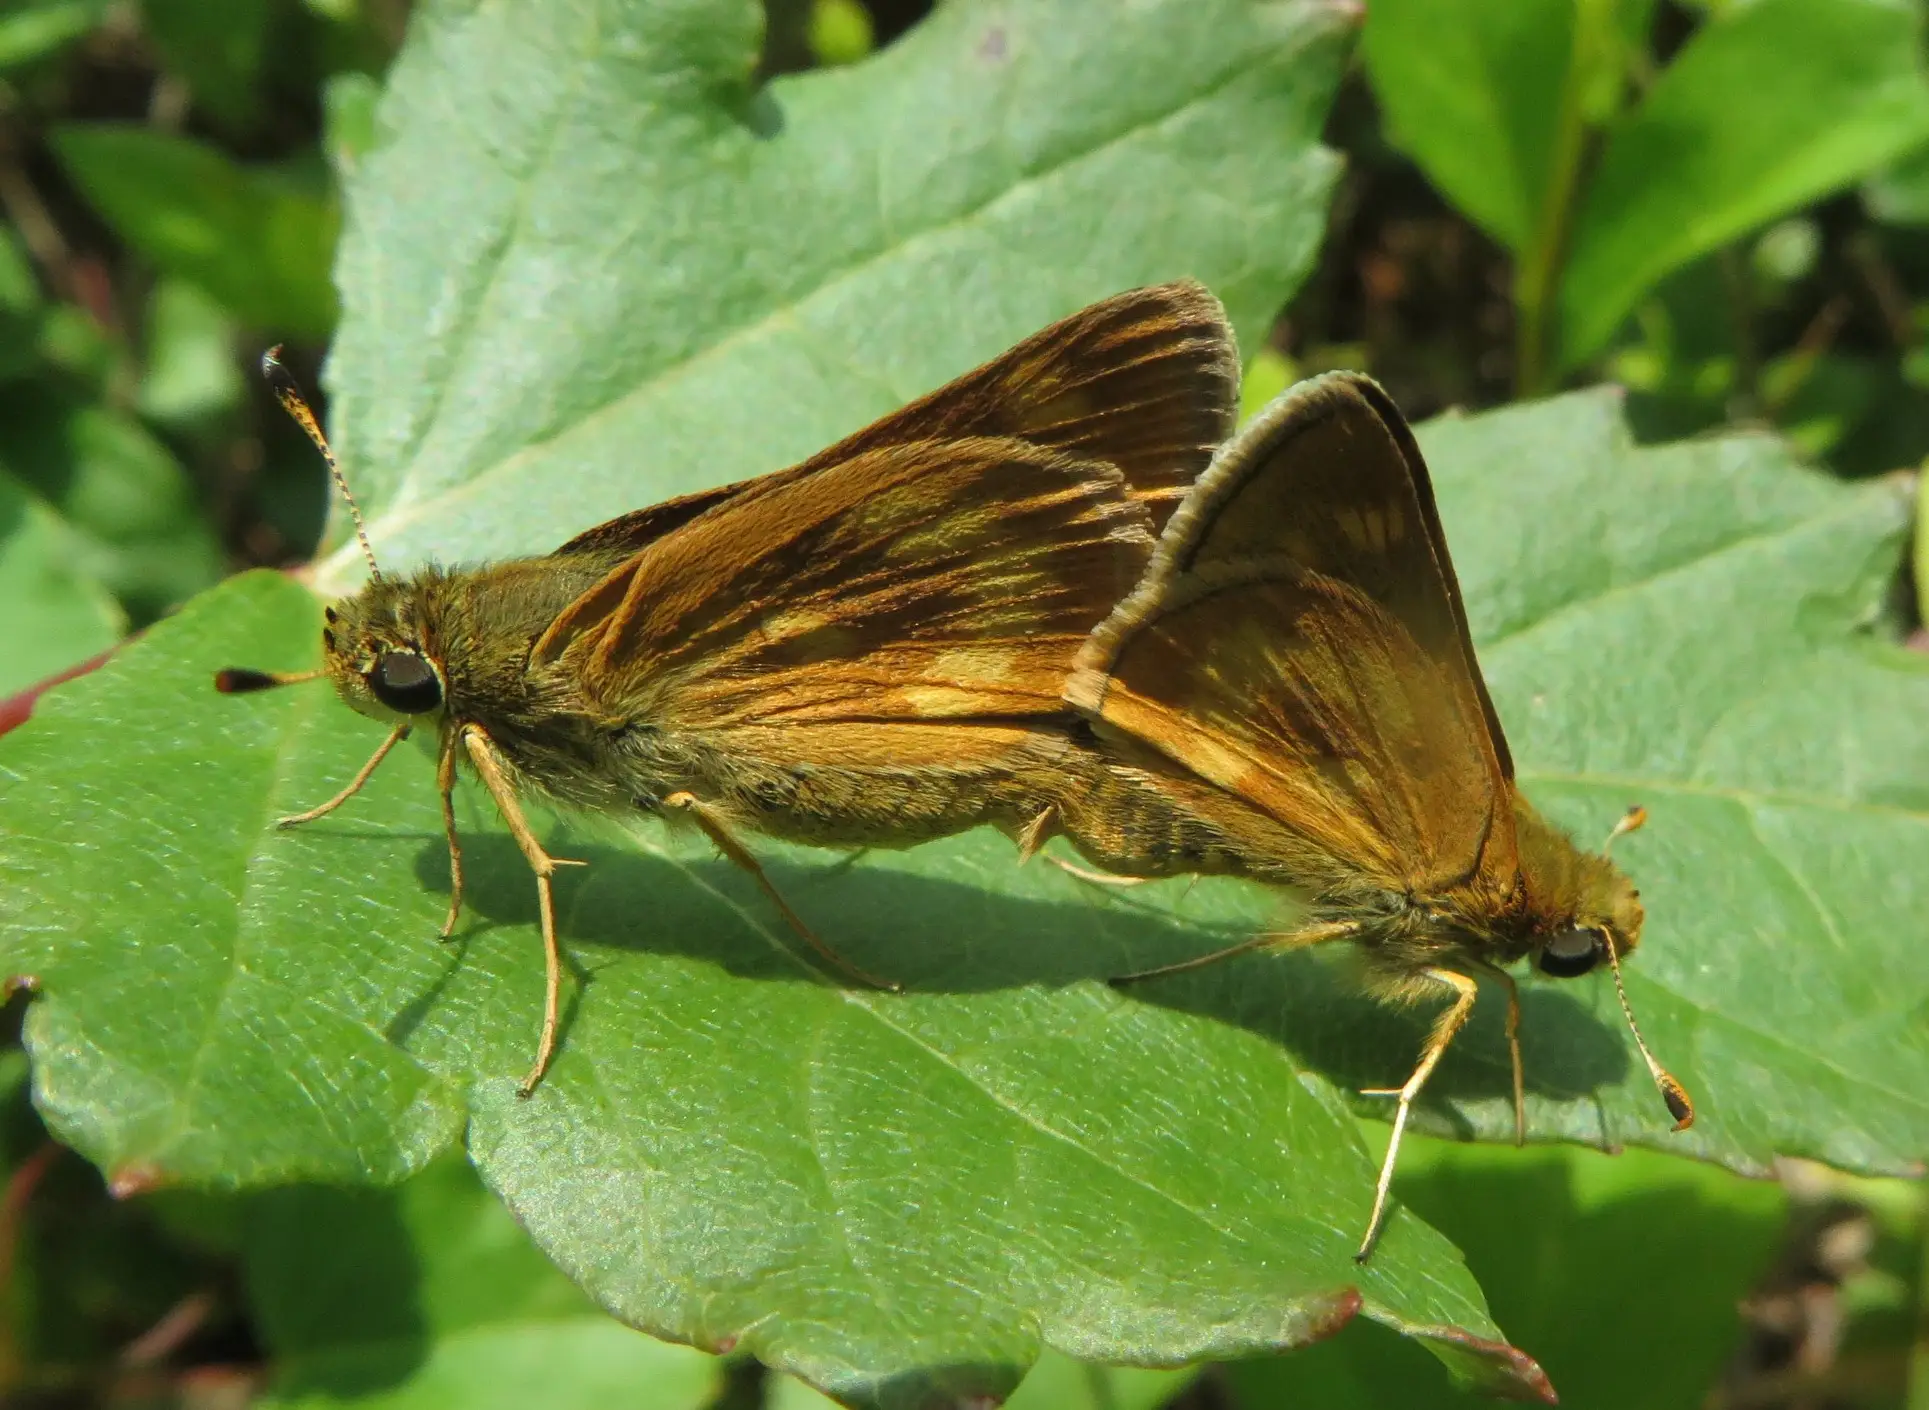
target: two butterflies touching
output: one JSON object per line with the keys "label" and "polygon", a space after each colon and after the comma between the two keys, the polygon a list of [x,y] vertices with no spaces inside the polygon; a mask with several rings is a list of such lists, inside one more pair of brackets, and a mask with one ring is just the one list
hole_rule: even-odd
{"label": "two butterflies touching", "polygon": [[[1292,927],[1131,980],[1195,967],[1245,950],[1353,942],[1377,997],[1443,1005],[1398,1103],[1360,1258],[1372,1251],[1412,1102],[1471,1011],[1482,976],[1506,991],[1517,1133],[1525,1128],[1514,962],[1527,959],[1557,978],[1618,966],[1639,941],[1644,914],[1633,886],[1606,856],[1582,851],[1527,803],[1476,660],[1426,467],[1402,415],[1369,378],[1333,372],[1290,389],[1236,436],[1239,359],[1221,306],[1201,285],[1180,282],[1105,299],[793,468],[652,506],[598,525],[543,557],[393,576],[380,569],[357,514],[370,581],[326,610],[321,669],[293,677],[230,669],[216,683],[231,694],[326,675],[348,706],[390,726],[388,737],[339,795],[281,823],[305,823],[341,807],[414,727],[434,730],[452,881],[446,936],[461,913],[462,855],[450,795],[463,768],[481,779],[536,876],[547,977],[545,1012],[525,1095],[542,1079],[555,1050],[562,973],[549,853],[524,818],[524,794],[575,809],[687,819],[751,876],[820,959],[856,984],[894,987],[845,961],[789,908],[741,838],[752,833],[830,847],[909,846],[988,823],[1030,854],[1054,835],[1119,877],[1231,874],[1290,890]],[[1694,1119],[1685,1091],[1649,1054],[1629,1011],[1629,1027],[1679,1130]],[[270,355],[270,381],[346,485],[308,408]]]}

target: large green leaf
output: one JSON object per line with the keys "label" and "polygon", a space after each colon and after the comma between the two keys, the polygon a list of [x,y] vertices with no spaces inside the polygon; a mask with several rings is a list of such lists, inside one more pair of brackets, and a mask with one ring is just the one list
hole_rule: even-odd
{"label": "large green leaf", "polygon": [[[330,365],[342,454],[368,509],[378,552],[407,563],[430,553],[497,554],[545,550],[584,525],[657,498],[794,462],[1098,295],[1190,273],[1213,285],[1248,343],[1257,343],[1318,243],[1335,159],[1315,142],[1351,16],[1344,4],[1166,1],[1074,19],[1038,0],[951,5],[870,63],[752,89],[758,7],[719,0],[658,0],[626,6],[575,0],[526,16],[518,6],[425,26],[399,62],[381,120],[393,140],[366,157],[342,247],[345,320]],[[324,563],[323,583],[343,587],[364,571],[351,548]],[[502,95],[479,115],[475,92]]]}
{"label": "large green leaf", "polygon": [[221,550],[199,506],[190,473],[163,443],[131,415],[58,392],[41,383],[24,381],[0,389],[0,415],[9,429],[0,453],[0,471],[11,472],[58,513],[71,529],[69,555],[71,569],[107,586],[141,619],[150,618],[216,581],[223,570]]}
{"label": "large green leaf", "polygon": [[328,336],[336,310],[326,275],[336,236],[337,214],[332,195],[316,180],[302,180],[286,172],[242,166],[210,144],[141,127],[104,124],[66,124],[53,133],[53,145],[68,173],[120,238],[163,271],[197,283],[239,319],[280,334],[317,339]]}
{"label": "large green leaf", "polygon": [[100,22],[107,7],[105,0],[29,0],[29,3],[8,5],[0,15],[0,69],[8,69],[48,57],[84,35]]}
{"label": "large green leaf", "polygon": [[[839,945],[906,973],[916,996],[851,995],[813,980],[740,876],[661,843],[581,847],[596,863],[563,898],[572,950],[589,984],[571,1008],[565,1058],[532,1103],[510,1095],[533,1035],[529,886],[481,809],[464,806],[476,879],[471,925],[454,948],[431,942],[439,862],[408,764],[389,767],[339,826],[277,836],[269,817],[337,786],[366,731],[320,692],[246,701],[212,699],[206,672],[227,660],[293,664],[313,651],[317,603],[292,583],[257,575],[191,605],[82,690],[54,699],[11,746],[1,859],[22,900],[5,937],[7,964],[42,981],[32,1032],[42,1110],[122,1185],[400,1177],[467,1129],[473,1157],[550,1254],[623,1319],[701,1346],[736,1342],[847,1397],[911,1404],[946,1391],[1004,1391],[1046,1340],[1088,1358],[1169,1363],[1309,1339],[1365,1305],[1388,1324],[1429,1335],[1467,1371],[1539,1388],[1538,1370],[1501,1343],[1450,1248],[1403,1215],[1364,1275],[1350,1263],[1372,1169],[1344,1110],[1252,1034],[1121,998],[1092,980],[1172,922],[1097,914],[1077,884],[983,836],[848,870],[771,848],[779,881],[808,910],[832,909]],[[793,458],[1096,295],[1189,271],[1213,281],[1249,330],[1273,313],[1311,257],[1334,164],[1315,138],[1344,55],[1344,10],[1171,0],[1075,22],[1047,3],[951,7],[870,64],[752,92],[755,7],[711,2],[441,11],[413,37],[358,173],[342,276],[347,319],[334,365],[342,443],[386,556],[532,549],[611,511]],[[1040,949],[1040,934],[1092,935],[1093,945]]]}
{"label": "large green leaf", "polygon": [[1576,0],[1522,0],[1500,5],[1471,0],[1378,0],[1369,8],[1362,45],[1376,98],[1384,111],[1391,140],[1415,159],[1439,188],[1498,242],[1519,256],[1541,242],[1555,161],[1563,95],[1575,57]]}
{"label": "large green leaf", "polygon": [[410,1409],[518,1410],[536,1404],[547,1410],[703,1410],[717,1391],[721,1365],[712,1357],[647,1338],[612,1321],[541,1257],[515,1223],[460,1160],[442,1160],[396,1190],[344,1190],[297,1186],[267,1192],[249,1201],[243,1239],[250,1305],[269,1352],[276,1380],[263,1405],[279,1410]]}
{"label": "large green leaf", "polygon": [[1727,7],[1698,31],[1610,138],[1574,219],[1571,251],[1561,288],[1560,363],[1576,367],[1601,350],[1643,295],[1670,272],[1790,210],[1858,181],[1929,140],[1929,88],[1922,51],[1922,12],[1914,0],[1760,0]]}
{"label": "large green leaf", "polygon": [[[380,735],[320,692],[218,701],[205,673],[231,661],[288,668],[312,662],[319,607],[300,587],[262,574],[195,603],[98,675],[56,694],[0,751],[5,965],[42,981],[30,1026],[39,1103],[60,1132],[125,1183],[395,1178],[420,1166],[468,1121],[470,1153],[547,1251],[623,1318],[685,1341],[741,1344],[844,1395],[887,1401],[1007,1387],[1042,1340],[1087,1359],[1167,1362],[1296,1342],[1337,1322],[1356,1283],[1372,1316],[1510,1364],[1451,1249],[1404,1211],[1366,1270],[1350,1264],[1372,1172],[1334,1088],[1398,1079],[1425,1018],[1380,1014],[1319,957],[1254,958],[1122,996],[1090,981],[1266,924],[1279,903],[1234,885],[1091,891],[983,836],[847,864],[769,846],[778,884],[856,960],[908,980],[904,997],[844,992],[809,980],[785,931],[737,874],[681,842],[563,840],[594,865],[564,888],[564,931],[581,980],[556,1072],[530,1103],[514,1100],[541,993],[528,876],[482,804],[465,798],[475,907],[457,946],[435,945],[447,880],[426,762],[406,756],[330,823],[277,835],[266,820],[338,788]],[[1246,327],[1282,297],[1312,239],[1328,167],[1313,142],[1339,50],[1323,12],[1223,3],[1196,45],[1197,4],[1169,0],[1078,28],[1054,7],[950,8],[873,62],[746,96],[751,35],[736,8],[655,5],[552,40],[519,6],[431,20],[404,62],[355,208],[337,372],[344,435],[385,555],[480,554],[543,546],[603,512],[788,459],[1109,287],[1192,270],[1228,290]],[[1923,956],[1910,948],[1929,761],[1904,724],[1929,704],[1929,672],[1857,636],[1894,564],[1904,514],[1894,487],[1832,488],[1759,441],[1634,453],[1601,395],[1430,431],[1468,596],[1529,791],[1559,815],[1601,831],[1636,792],[1656,824],[1623,846],[1655,917],[1629,977],[1651,1039],[1697,1090],[1703,1122],[1672,1139],[1602,981],[1529,988],[1527,1050],[1535,1134],[1654,1142],[1750,1168],[1776,1149],[1895,1169],[1926,1151]],[[1508,1128],[1497,1005],[1488,1003],[1440,1073],[1427,1123],[1490,1135]],[[494,66],[516,95],[465,126],[441,120]],[[901,108],[929,126],[904,136],[872,115]],[[1265,135],[1223,157],[1223,131]]]}

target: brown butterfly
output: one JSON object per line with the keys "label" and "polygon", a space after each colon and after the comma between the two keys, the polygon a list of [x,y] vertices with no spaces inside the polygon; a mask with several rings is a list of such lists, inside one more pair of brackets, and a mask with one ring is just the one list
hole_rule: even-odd
{"label": "brown butterfly", "polygon": [[[230,669],[216,683],[231,693],[326,675],[352,709],[391,725],[388,737],[339,795],[281,824],[312,822],[348,801],[414,726],[433,727],[452,881],[446,936],[460,915],[463,879],[451,794],[460,769],[480,776],[536,876],[548,984],[537,1057],[520,1090],[527,1096],[548,1068],[555,1045],[561,974],[550,877],[558,865],[527,824],[519,799],[529,793],[580,810],[688,818],[759,883],[795,929],[832,964],[876,984],[821,943],[782,900],[736,835],[747,830],[827,846],[904,846],[991,822],[1033,847],[1052,795],[1078,773],[1056,767],[1074,748],[1062,687],[1086,636],[1145,570],[1158,527],[1234,424],[1238,357],[1218,301],[1198,284],[1180,283],[1118,295],[1046,329],[1005,354],[791,469],[656,505],[601,524],[543,557],[390,576],[379,568],[352,498],[348,501],[372,580],[325,610],[322,668],[296,677]],[[320,448],[346,498],[348,489],[315,420],[271,354],[266,366],[280,398]]]}
{"label": "brown butterfly", "polygon": [[[1383,1221],[1396,1157],[1411,1106],[1474,1004],[1478,975],[1506,988],[1517,1138],[1525,1133],[1517,987],[1503,966],[1529,957],[1547,975],[1572,978],[1608,962],[1630,1029],[1679,1130],[1694,1119],[1688,1094],[1648,1053],[1622,989],[1619,960],[1638,944],[1644,914],[1633,885],[1607,858],[1580,850],[1517,791],[1509,748],[1478,667],[1426,467],[1403,416],[1372,380],[1334,372],[1290,389],[1220,453],[1166,525],[1145,579],[1091,635],[1066,691],[1108,752],[1154,785],[1176,765],[1187,776],[1183,813],[1208,820],[1221,839],[1218,869],[1297,888],[1308,902],[1301,926],[1147,974],[1183,970],[1252,948],[1291,949],[1349,939],[1362,948],[1371,993],[1393,1002],[1448,999],[1410,1078],[1397,1090],[1398,1106],[1360,1259],[1368,1255]],[[1088,812],[1062,820],[1083,849],[1126,871],[1135,852],[1146,875],[1175,871],[1161,835],[1169,819],[1136,819],[1128,809],[1108,819]]]}

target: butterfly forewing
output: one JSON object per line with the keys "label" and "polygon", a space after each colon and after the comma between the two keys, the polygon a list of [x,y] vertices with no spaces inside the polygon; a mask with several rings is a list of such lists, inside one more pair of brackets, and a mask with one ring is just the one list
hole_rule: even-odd
{"label": "butterfly forewing", "polygon": [[[562,645],[561,659],[607,714],[707,736],[734,729],[783,727],[787,751],[816,756],[826,747],[809,730],[864,725],[867,768],[904,766],[889,725],[952,720],[1021,720],[1060,712],[1063,682],[1087,632],[1140,573],[1152,546],[1144,510],[1126,497],[1112,467],[1067,459],[1015,440],[979,438],[866,452],[771,492],[731,501],[636,555],[593,597],[611,606]],[[932,738],[917,730],[911,763],[936,764]]]}
{"label": "butterfly forewing", "polygon": [[1007,435],[1078,458],[1116,465],[1132,495],[1146,505],[1156,531],[1235,426],[1239,392],[1237,348],[1218,299],[1195,281],[1181,281],[1117,294],[1053,324],[992,360],[789,469],[697,493],[609,520],[563,545],[559,552],[627,547],[635,551],[703,510],[747,493],[763,494],[865,452],[920,441]]}
{"label": "butterfly forewing", "polygon": [[1340,866],[1395,886],[1435,892],[1485,871],[1504,876],[1514,865],[1509,791],[1494,727],[1467,638],[1423,463],[1357,379],[1342,374],[1319,379],[1280,401],[1221,454],[1168,525],[1144,582],[1092,635],[1067,697],[1090,716],[1139,738],[1303,835]]}
{"label": "butterfly forewing", "polygon": [[1239,368],[1234,340],[1218,300],[1198,283],[1184,281],[1115,295],[1042,330],[994,360],[812,458],[804,470],[886,444],[970,436],[1011,436],[1076,457],[1116,465],[1132,495],[1146,505],[1156,532],[1235,426],[1239,392]]}

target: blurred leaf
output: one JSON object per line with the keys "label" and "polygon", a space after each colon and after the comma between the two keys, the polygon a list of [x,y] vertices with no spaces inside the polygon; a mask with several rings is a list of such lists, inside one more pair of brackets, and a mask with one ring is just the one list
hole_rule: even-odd
{"label": "blurred leaf", "polygon": [[145,371],[136,394],[136,406],[143,416],[167,426],[187,425],[239,408],[246,390],[235,360],[236,329],[223,308],[195,284],[166,278],[156,286],[148,305]]}
{"label": "blurred leaf", "polygon": [[262,1407],[354,1407],[572,1410],[701,1410],[718,1390],[720,1364],[714,1356],[652,1340],[613,1321],[542,1257],[460,1158],[440,1161],[395,1190],[334,1190],[302,1186],[267,1192],[250,1202],[245,1259],[250,1296],[276,1375]]}
{"label": "blurred leaf", "polygon": [[1286,355],[1267,345],[1247,362],[1242,379],[1240,413],[1242,423],[1255,415],[1297,379],[1297,369]]}
{"label": "blurred leaf", "polygon": [[354,70],[331,75],[323,88],[325,148],[329,161],[339,179],[346,179],[354,173],[361,160],[373,150],[378,139],[377,107],[381,91],[379,82],[367,75]]}
{"label": "blurred leaf", "polygon": [[12,0],[0,6],[0,70],[20,66],[51,55],[88,32],[98,23],[108,8],[106,0]]}
{"label": "blurred leaf", "polygon": [[1657,79],[1639,106],[1614,128],[1580,206],[1561,289],[1560,362],[1577,367],[1602,349],[1647,289],[1688,261],[1886,165],[1929,139],[1929,87],[1923,73],[1922,12],[1914,0],[1758,0],[1709,19]]}
{"label": "blurred leaf", "polygon": [[1757,276],[1770,285],[1788,284],[1808,277],[1815,269],[1822,247],[1822,233],[1814,218],[1803,216],[1782,221],[1766,230],[1755,242],[1750,253],[1750,263]]}
{"label": "blurred leaf", "polygon": [[1908,1410],[1929,1410],[1929,1220],[1925,1220],[1919,1232],[1919,1266],[1916,1283],[1917,1301],[1915,1316],[1915,1330],[1910,1350],[1908,1378]]}
{"label": "blurred leaf", "polygon": [[809,46],[817,62],[826,66],[852,63],[867,56],[876,46],[870,14],[859,0],[812,0],[808,29]]}
{"label": "blurred leaf", "polygon": [[1386,115],[1391,141],[1414,158],[1440,189],[1500,244],[1518,253],[1538,243],[1554,160],[1562,97],[1575,56],[1576,0],[1374,0],[1367,13],[1362,46],[1374,92]]}
{"label": "blurred leaf", "polygon": [[111,594],[79,567],[75,535],[52,508],[0,471],[0,600],[8,623],[0,638],[0,699],[100,653],[119,639],[125,620]]}
{"label": "blurred leaf", "polygon": [[1883,223],[1912,226],[1929,226],[1929,145],[1916,150],[1869,179],[1862,188],[1862,200],[1871,217]]}
{"label": "blurred leaf", "polygon": [[[1047,1348],[1005,1404],[1006,1410],[1158,1410],[1197,1378],[1200,1368],[1157,1370],[1089,1365]],[[766,1390],[765,1410],[832,1410],[836,1402],[791,1376],[772,1377]]]}
{"label": "blurred leaf", "polygon": [[1158,1410],[1196,1378],[1199,1369],[1161,1370],[1085,1365],[1059,1353],[1048,1353],[1034,1366],[1006,1404],[1008,1410]]}
{"label": "blurred leaf", "polygon": [[141,0],[148,30],[159,47],[166,67],[188,81],[195,103],[231,126],[240,127],[253,119],[257,106],[256,87],[270,20],[269,0]]}
{"label": "blurred leaf", "polygon": [[120,238],[163,271],[199,284],[239,319],[261,329],[312,340],[326,338],[337,312],[328,270],[338,224],[333,199],[286,175],[265,168],[241,166],[211,145],[138,127],[67,124],[53,130],[52,145],[68,173]]}
{"label": "blurred leaf", "polygon": [[[1740,1302],[1773,1254],[1784,1228],[1784,1201],[1779,1187],[1662,1156],[1633,1152],[1615,1158],[1570,1148],[1527,1152],[1417,1141],[1404,1155],[1398,1193],[1454,1238],[1489,1293],[1496,1316],[1517,1340],[1542,1352],[1567,1410],[1669,1410],[1699,1404],[1738,1340]],[[1368,1324],[1359,1324],[1328,1343],[1288,1357],[1251,1360],[1226,1369],[1240,1407],[1316,1405],[1325,1410],[1366,1410],[1384,1406],[1475,1407],[1492,1403],[1450,1388],[1438,1367]]]}
{"label": "blurred leaf", "polygon": [[0,420],[9,430],[0,461],[55,506],[77,532],[75,552],[76,569],[105,583],[139,619],[152,617],[219,579],[223,557],[203,516],[184,468],[140,422],[102,406],[72,401],[32,384],[0,388]]}
{"label": "blurred leaf", "polygon": [[26,249],[17,232],[9,225],[0,225],[0,309],[11,315],[26,315],[38,310],[43,302],[38,280]]}
{"label": "blurred leaf", "polygon": [[1920,623],[1929,623],[1929,464],[1917,468],[1916,478],[1917,492],[1914,535],[1913,576],[1917,594],[1917,618]]}
{"label": "blurred leaf", "polygon": [[1370,8],[1365,40],[1369,72],[1395,144],[1413,156],[1435,183],[1499,243],[1513,252],[1517,383],[1525,393],[1544,391],[1551,316],[1591,130],[1616,114],[1627,76],[1637,57],[1645,61],[1653,0],[1402,0],[1376,1]]}
{"label": "blurred leaf", "polygon": [[123,351],[115,339],[88,313],[74,304],[62,302],[46,304],[39,322],[36,351],[44,364],[102,393],[121,365]]}
{"label": "blurred leaf", "polygon": [[10,226],[0,225],[0,381],[19,377],[39,366],[38,330],[43,301],[36,276],[26,251],[16,232]]}

